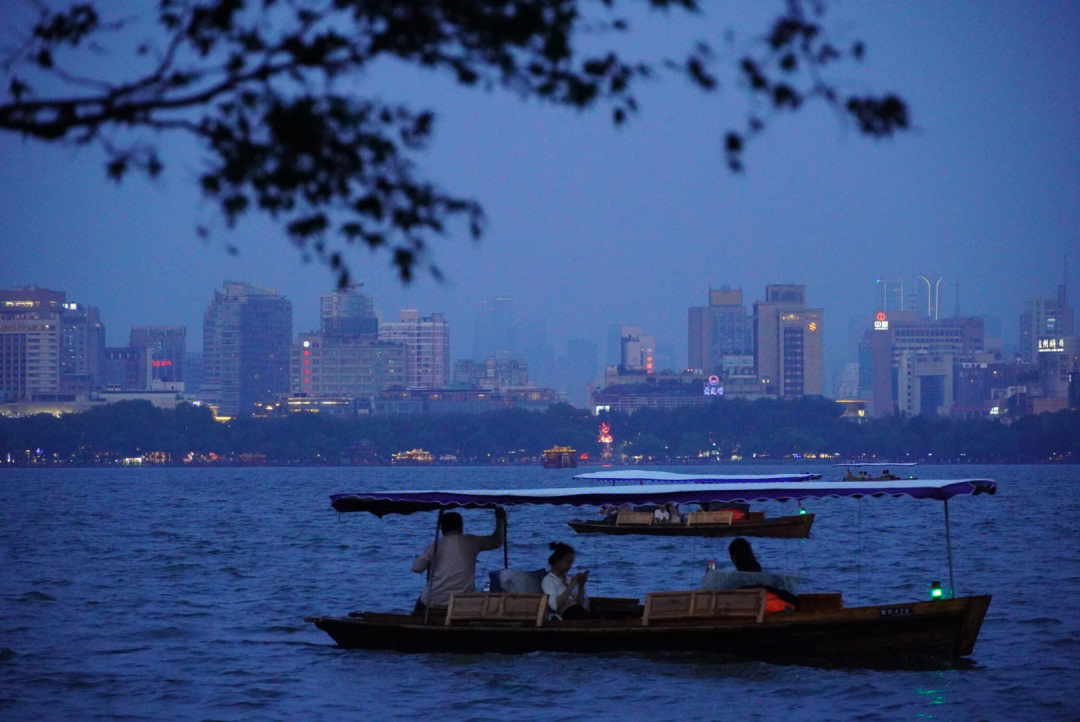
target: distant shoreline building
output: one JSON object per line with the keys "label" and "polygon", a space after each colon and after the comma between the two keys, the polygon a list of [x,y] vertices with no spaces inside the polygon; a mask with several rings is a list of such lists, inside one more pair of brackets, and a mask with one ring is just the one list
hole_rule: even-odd
{"label": "distant shoreline building", "polygon": [[823,335],[822,309],[806,308],[805,285],[766,285],[765,300],[753,303],[753,333],[755,372],[767,392],[783,398],[792,398],[808,395],[822,395],[824,390]]}
{"label": "distant shoreline building", "polygon": [[257,403],[274,401],[288,395],[290,386],[290,362],[292,342],[292,304],[288,299],[271,290],[257,287],[248,283],[226,282],[221,290],[216,292],[204,316],[203,339],[203,375],[201,396],[204,401],[217,407],[220,417],[254,412]]}
{"label": "distant shoreline building", "polygon": [[450,327],[442,313],[433,313],[429,316],[421,317],[417,309],[402,309],[398,322],[386,322],[379,325],[378,340],[403,344],[406,350],[405,370],[406,386],[410,389],[445,389],[450,383]]}

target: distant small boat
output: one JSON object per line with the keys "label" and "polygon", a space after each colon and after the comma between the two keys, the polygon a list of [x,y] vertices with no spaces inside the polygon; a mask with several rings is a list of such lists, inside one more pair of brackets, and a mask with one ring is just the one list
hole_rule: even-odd
{"label": "distant small boat", "polygon": [[573,520],[567,523],[576,533],[599,533],[613,535],[631,535],[721,537],[743,536],[781,538],[806,538],[814,521],[814,514],[810,513],[770,518],[766,518],[765,512],[750,512],[740,519],[734,519],[733,511],[712,511],[692,512],[684,515],[681,521],[655,521],[651,512],[624,512],[613,518],[598,520]]}
{"label": "distant small boat", "polygon": [[[848,469],[843,481],[889,481],[906,479],[913,480],[919,478],[907,472],[910,467],[918,466],[918,462],[851,462],[835,464],[836,466]],[[903,477],[892,473],[890,469],[903,469]]]}
{"label": "distant small boat", "polygon": [[556,446],[543,451],[543,468],[575,468],[577,465],[575,455],[575,449],[567,446]]}

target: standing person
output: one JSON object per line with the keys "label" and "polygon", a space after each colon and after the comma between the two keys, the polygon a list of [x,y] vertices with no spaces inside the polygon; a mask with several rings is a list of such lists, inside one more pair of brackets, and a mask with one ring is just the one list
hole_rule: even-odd
{"label": "standing person", "polygon": [[543,591],[548,597],[549,609],[563,619],[579,619],[589,617],[588,602],[585,587],[589,572],[587,571],[576,574],[568,578],[567,575],[574,562],[575,552],[573,548],[565,543],[557,542],[549,544],[552,552],[549,558],[550,571],[544,578],[541,585]]}
{"label": "standing person", "polygon": [[479,552],[499,548],[505,541],[506,511],[500,507],[495,509],[496,529],[489,537],[463,534],[463,521],[460,513],[450,512],[442,514],[440,521],[441,538],[431,543],[412,563],[412,572],[423,573],[431,569],[430,577],[417,602],[412,614],[422,616],[428,608],[444,614],[451,595],[475,591],[475,577],[476,559]]}

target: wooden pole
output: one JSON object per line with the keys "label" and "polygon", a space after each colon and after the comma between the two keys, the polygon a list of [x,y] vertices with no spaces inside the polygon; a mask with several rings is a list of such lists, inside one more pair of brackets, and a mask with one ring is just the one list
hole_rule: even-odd
{"label": "wooden pole", "polygon": [[426,587],[429,591],[429,596],[428,603],[425,604],[424,619],[425,626],[429,620],[431,598],[430,594],[433,571],[437,557],[437,548],[442,515],[444,511],[440,508],[437,515],[432,557],[427,572],[426,583]]}
{"label": "wooden pole", "polygon": [[950,585],[950,598],[955,598],[956,594],[955,589],[951,543],[950,526],[949,518],[948,499],[944,500],[944,508],[945,524],[947,547]]}

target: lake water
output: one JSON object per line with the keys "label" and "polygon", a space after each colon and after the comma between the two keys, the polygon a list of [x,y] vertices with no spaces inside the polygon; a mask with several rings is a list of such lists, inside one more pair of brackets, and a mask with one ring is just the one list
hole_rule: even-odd
{"label": "lake water", "polygon": [[[994,594],[969,669],[887,672],[732,662],[689,655],[421,655],[341,650],[302,617],[362,610],[410,610],[424,580],[408,567],[433,534],[435,513],[379,519],[366,514],[338,514],[329,509],[328,494],[376,488],[519,488],[570,484],[574,471],[531,468],[75,469],[0,471],[0,719],[171,720],[413,719],[440,716],[454,720],[728,719],[986,720],[1080,718],[1080,543],[1080,466],[919,466],[920,478],[990,477],[1000,482],[998,495],[958,498],[949,503],[957,592]],[[817,517],[810,540],[753,540],[764,566],[801,575],[803,591],[843,591],[846,604],[924,600],[931,580],[948,581],[942,504],[903,498],[806,502]],[[566,506],[511,510],[509,521],[511,567],[544,567],[548,542],[562,539],[578,547],[578,567],[590,569],[590,593],[625,596],[696,587],[710,558],[726,564],[726,541],[575,536],[564,522],[595,513]],[[835,467],[728,465],[715,473],[766,473],[806,469],[837,476]],[[466,532],[490,534],[494,516],[488,511],[466,511]],[[478,577],[503,566],[501,549],[480,555]],[[759,505],[772,516],[793,511],[794,503]]]}

